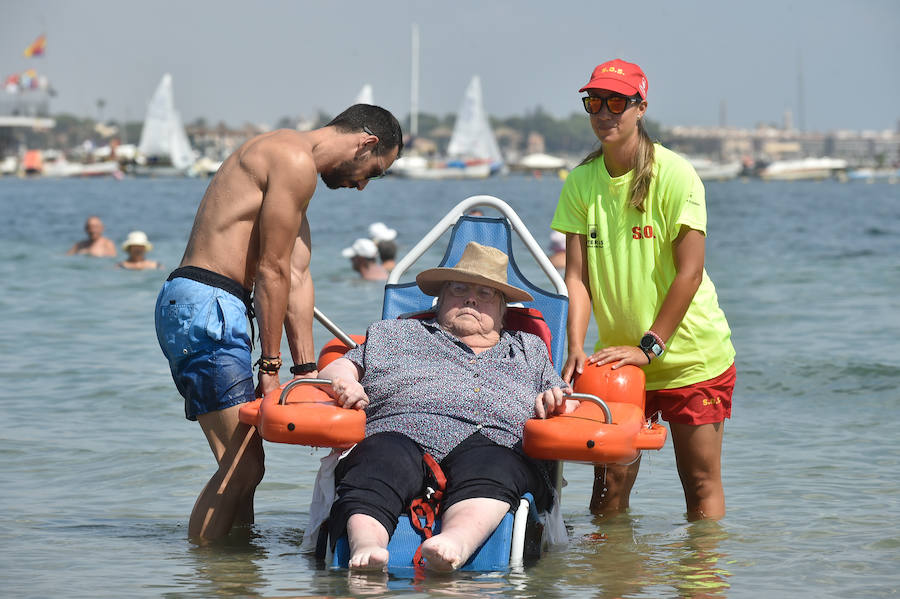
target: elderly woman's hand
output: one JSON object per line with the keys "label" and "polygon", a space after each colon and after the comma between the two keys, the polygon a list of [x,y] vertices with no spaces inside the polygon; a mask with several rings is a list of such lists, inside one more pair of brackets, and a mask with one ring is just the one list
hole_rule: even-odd
{"label": "elderly woman's hand", "polygon": [[330,395],[335,398],[337,404],[347,409],[365,409],[369,403],[369,399],[362,386],[357,380],[336,377],[332,379]]}
{"label": "elderly woman's hand", "polygon": [[562,388],[554,387],[543,392],[536,397],[535,402],[535,413],[538,418],[545,418],[551,414],[570,413],[579,403],[575,400],[566,400],[563,395],[572,393],[572,389],[569,387]]}

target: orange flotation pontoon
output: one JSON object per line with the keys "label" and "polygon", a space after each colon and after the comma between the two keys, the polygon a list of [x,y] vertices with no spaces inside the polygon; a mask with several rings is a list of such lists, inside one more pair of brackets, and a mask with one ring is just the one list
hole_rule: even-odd
{"label": "orange flotation pontoon", "polygon": [[[319,387],[323,385],[329,385],[330,381],[322,379],[294,379],[272,391],[264,397],[242,405],[239,411],[239,420],[256,427],[263,439],[273,442],[321,447],[350,447],[364,438],[366,417],[362,410],[346,409],[338,406],[330,396]],[[350,349],[338,339],[333,339],[321,350],[318,365],[319,370]],[[364,337],[352,336],[357,343],[362,342]]]}
{"label": "orange flotation pontoon", "polygon": [[[523,445],[527,454],[537,459],[626,464],[633,462],[643,449],[660,449],[666,440],[666,429],[657,422],[649,426],[644,417],[644,371],[632,365],[613,370],[608,366],[586,365],[583,373],[575,380],[573,397],[582,403],[571,413],[543,419],[532,419],[525,424]],[[365,438],[365,411],[342,408],[320,387],[331,383],[323,379],[294,379],[260,399],[242,405],[239,412],[240,420],[257,428],[263,439],[273,442],[321,447],[349,447]],[[325,345],[319,354],[318,369],[322,369],[350,349],[336,337]],[[363,343],[364,336],[352,335],[353,342]]]}
{"label": "orange flotation pontoon", "polygon": [[582,402],[573,412],[544,419],[532,419],[525,424],[523,446],[529,456],[540,459],[585,462],[600,464],[628,464],[636,460],[643,449],[661,449],[668,433],[660,423],[649,424],[644,417],[645,394],[643,370],[634,366],[626,366],[613,370],[610,365],[599,366],[591,364],[585,366],[584,371],[575,381],[573,398]]}
{"label": "orange flotation pontoon", "polygon": [[240,420],[257,428],[263,439],[273,442],[323,447],[349,447],[363,439],[365,432],[365,414],[362,410],[345,409],[335,404],[331,397],[315,385],[331,383],[322,379],[295,379],[268,393],[265,397],[242,405],[239,412]]}
{"label": "orange flotation pontoon", "polygon": [[[342,357],[350,348],[340,339],[336,337],[325,344],[319,354],[317,369],[320,371],[336,359]],[[364,335],[349,335],[349,338],[353,340],[356,344],[362,344],[366,338]]]}

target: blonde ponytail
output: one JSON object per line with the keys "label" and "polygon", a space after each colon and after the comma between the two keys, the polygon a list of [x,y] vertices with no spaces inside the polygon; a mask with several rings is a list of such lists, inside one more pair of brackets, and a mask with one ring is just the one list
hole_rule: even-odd
{"label": "blonde ponytail", "polygon": [[641,120],[637,122],[639,135],[638,148],[636,155],[633,177],[630,190],[631,194],[630,204],[640,212],[644,212],[644,201],[648,194],[653,174],[655,151],[654,145]]}
{"label": "blonde ponytail", "polygon": [[[630,189],[630,204],[640,212],[644,212],[643,203],[648,194],[652,178],[655,153],[654,145],[641,120],[637,120],[637,125],[639,138],[633,171],[634,171]],[[603,150],[602,145],[597,149],[592,151],[580,162],[579,166],[585,165],[602,156]]]}

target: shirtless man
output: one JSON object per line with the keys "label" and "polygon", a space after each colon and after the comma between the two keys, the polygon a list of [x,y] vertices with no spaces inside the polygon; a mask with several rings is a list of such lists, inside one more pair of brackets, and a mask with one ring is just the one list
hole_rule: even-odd
{"label": "shirtless man", "polygon": [[310,228],[305,212],[315,190],[317,173],[329,188],[365,188],[369,180],[382,175],[402,151],[402,134],[398,121],[382,107],[360,104],[352,106],[322,128],[307,132],[280,130],[253,137],[236,150],[220,167],[201,201],[180,267],[171,274],[160,292],[155,312],[157,337],[169,364],[176,386],[185,400],[186,418],[199,421],[219,467],[202,491],[192,511],[187,534],[199,543],[226,536],[234,524],[253,523],[253,495],[264,474],[263,444],[255,429],[238,421],[239,405],[255,398],[251,361],[251,340],[247,333],[248,316],[252,318],[251,289],[259,328],[261,350],[258,395],[279,387],[281,331],[284,326],[294,364],[292,374],[309,377],[317,375],[312,332],[314,292],[310,274]]}
{"label": "shirtless man", "polygon": [[85,223],[84,228],[87,235],[87,239],[77,242],[68,250],[67,255],[81,254],[96,257],[112,257],[116,256],[116,251],[115,244],[108,238],[103,236],[104,224],[100,218],[92,215],[88,217]]}

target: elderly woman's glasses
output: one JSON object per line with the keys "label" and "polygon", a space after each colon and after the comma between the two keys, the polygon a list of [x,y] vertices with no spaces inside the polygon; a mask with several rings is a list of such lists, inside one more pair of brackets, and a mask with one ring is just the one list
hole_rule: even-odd
{"label": "elderly woman's glasses", "polygon": [[616,115],[622,114],[627,108],[630,103],[640,102],[640,96],[636,95],[631,97],[616,94],[605,98],[587,96],[582,98],[583,105],[586,111],[590,114],[596,114],[600,112],[605,104],[609,112]]}
{"label": "elderly woman's glasses", "polygon": [[452,281],[447,283],[447,289],[451,295],[458,298],[463,297],[469,297],[473,292],[477,300],[487,302],[495,298],[498,292],[493,288],[479,285],[475,285],[459,282]]}

